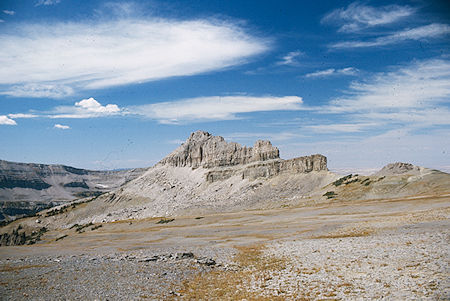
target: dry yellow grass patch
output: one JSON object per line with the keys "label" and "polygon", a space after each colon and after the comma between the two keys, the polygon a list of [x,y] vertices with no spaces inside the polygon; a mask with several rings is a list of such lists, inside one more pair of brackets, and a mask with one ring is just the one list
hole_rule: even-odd
{"label": "dry yellow grass patch", "polygon": [[30,265],[16,266],[4,265],[0,267],[0,272],[10,272],[24,270],[22,269],[35,268],[48,267],[48,265]]}
{"label": "dry yellow grass patch", "polygon": [[[259,290],[264,290],[265,283],[271,280],[273,274],[281,272],[286,268],[287,260],[263,254],[263,248],[260,244],[256,246],[236,247],[239,252],[234,258],[235,262],[240,268],[236,271],[232,271],[214,270],[207,273],[199,274],[192,279],[184,282],[179,290],[182,299],[189,300],[286,300],[286,296],[281,296],[282,292],[275,293],[268,291],[264,291],[264,296],[252,289],[252,286],[259,285]],[[301,300],[305,298],[297,296],[293,296],[289,299]]]}
{"label": "dry yellow grass patch", "polygon": [[362,237],[371,235],[375,233],[375,229],[371,228],[351,228],[349,229],[341,229],[337,231],[331,232],[327,234],[314,236],[310,237],[313,239],[317,239],[336,238],[341,238],[358,237]]}

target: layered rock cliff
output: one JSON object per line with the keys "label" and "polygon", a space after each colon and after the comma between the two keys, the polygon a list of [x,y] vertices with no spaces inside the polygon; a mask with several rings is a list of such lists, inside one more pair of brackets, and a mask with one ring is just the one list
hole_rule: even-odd
{"label": "layered rock cliff", "polygon": [[207,168],[241,165],[253,162],[270,160],[279,158],[279,150],[268,141],[258,140],[253,147],[246,147],[233,142],[226,142],[224,138],[220,136],[214,136],[209,133],[202,131],[196,131],[178,148],[162,160],[157,164],[168,165],[176,167],[189,167],[196,168],[200,167]]}
{"label": "layered rock cliff", "polygon": [[191,134],[189,138],[178,148],[158,163],[158,165],[167,165],[175,167],[186,167],[197,168],[202,167],[208,169],[205,179],[209,182],[214,182],[220,180],[224,180],[232,176],[238,175],[243,179],[268,178],[283,173],[307,173],[313,171],[327,171],[327,160],[325,156],[319,154],[286,160],[280,159],[278,148],[272,146],[271,142],[260,140],[256,141],[253,147],[248,147],[232,142],[226,142],[224,138],[219,136],[214,136],[206,132],[198,131]]}
{"label": "layered rock cliff", "polygon": [[76,199],[99,194],[114,190],[125,183],[138,177],[144,172],[144,169],[140,169],[117,171],[96,171],[80,169],[68,166],[60,165],[53,165],[29,163],[19,163],[0,160],[0,220],[7,220],[26,215],[34,214],[38,211],[55,205],[62,202],[67,202]]}
{"label": "layered rock cliff", "polygon": [[314,171],[327,171],[327,158],[317,153],[316,155],[306,156],[287,160],[277,159],[265,161],[260,161],[244,165],[238,168],[235,166],[228,168],[224,167],[216,168],[207,172],[206,179],[208,182],[212,182],[220,180],[223,180],[235,175],[240,175],[242,179],[249,179],[251,180],[259,178],[269,178],[284,173],[289,174],[308,173]]}
{"label": "layered rock cliff", "polygon": [[83,214],[87,221],[95,210],[100,213],[94,221],[108,221],[129,218],[142,218],[152,216],[160,216],[243,210],[257,208],[277,207],[287,202],[295,202],[305,197],[317,188],[336,180],[338,176],[327,171],[327,158],[321,155],[314,155],[285,160],[280,158],[278,149],[268,141],[257,140],[253,147],[242,146],[237,143],[225,141],[224,137],[214,136],[202,130],[191,134],[184,143],[153,167],[148,169],[142,176],[101,197],[87,205]]}

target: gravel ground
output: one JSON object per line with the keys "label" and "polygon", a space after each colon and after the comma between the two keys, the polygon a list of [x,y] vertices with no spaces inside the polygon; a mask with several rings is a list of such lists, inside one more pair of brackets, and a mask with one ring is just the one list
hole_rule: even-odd
{"label": "gravel ground", "polygon": [[128,223],[105,224],[100,229],[79,234],[72,233],[62,241],[53,241],[61,232],[45,233],[43,240],[33,246],[4,247],[0,248],[0,300],[155,300],[180,299],[221,300],[225,298],[193,298],[189,287],[195,287],[194,293],[203,289],[204,295],[219,288],[232,300],[243,300],[236,297],[237,286],[241,285],[240,292],[245,291],[245,299],[292,300],[304,299],[311,300],[450,300],[450,216],[449,199],[429,199],[359,203],[314,208],[303,208],[207,216],[198,220],[190,217],[162,226],[153,220]]}
{"label": "gravel ground", "polygon": [[263,283],[253,283],[254,292],[269,293],[288,296],[296,293],[313,299],[328,298],[359,300],[450,300],[449,260],[450,256],[450,229],[448,221],[441,221],[407,226],[373,235],[361,237],[315,238],[278,242],[271,245],[267,251],[268,255],[285,258],[291,263],[287,269],[273,273],[270,280]]}
{"label": "gravel ground", "polygon": [[0,272],[0,290],[1,300],[128,300],[145,299],[162,300],[172,297],[177,297],[178,293],[172,289],[197,273],[204,273],[216,269],[226,269],[228,265],[225,261],[232,255],[228,249],[197,249],[195,254],[191,252],[161,253],[152,253],[148,251],[139,251],[99,255],[86,254],[76,255],[47,256],[16,258],[9,258],[2,260]]}

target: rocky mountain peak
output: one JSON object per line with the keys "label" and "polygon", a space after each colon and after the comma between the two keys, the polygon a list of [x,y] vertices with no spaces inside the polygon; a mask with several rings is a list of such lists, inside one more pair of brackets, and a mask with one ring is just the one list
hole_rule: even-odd
{"label": "rocky mountain peak", "polygon": [[[191,133],[191,134],[184,144],[192,144],[194,143],[203,141],[213,136],[209,133],[204,131],[198,130],[196,131]],[[220,138],[224,139],[221,137],[220,137]]]}
{"label": "rocky mountain peak", "polygon": [[159,164],[180,167],[189,167],[196,168],[200,167],[209,168],[225,166],[231,166],[253,162],[270,160],[279,158],[279,150],[268,141],[259,140],[255,142],[254,147],[248,147],[232,142],[226,142],[224,138],[220,136],[214,136],[207,132],[201,131],[196,131],[190,135],[188,139],[179,147],[173,152],[159,162]]}
{"label": "rocky mountain peak", "polygon": [[410,163],[396,162],[397,163],[392,163],[385,166],[379,171],[374,175],[383,176],[391,175],[410,174],[415,174],[420,173],[421,169],[421,168]]}

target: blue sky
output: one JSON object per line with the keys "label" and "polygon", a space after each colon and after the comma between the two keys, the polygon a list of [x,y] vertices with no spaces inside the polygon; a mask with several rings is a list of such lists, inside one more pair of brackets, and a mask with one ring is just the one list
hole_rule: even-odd
{"label": "blue sky", "polygon": [[283,159],[316,153],[327,155],[330,170],[367,172],[391,162],[400,161],[450,171],[450,7],[443,1],[202,1],[116,1],[35,0],[26,1],[2,0],[0,7],[0,158],[11,161],[65,164],[89,169],[110,169],[151,166],[168,154],[193,131],[201,129],[251,147],[256,139],[268,139],[279,148]]}

